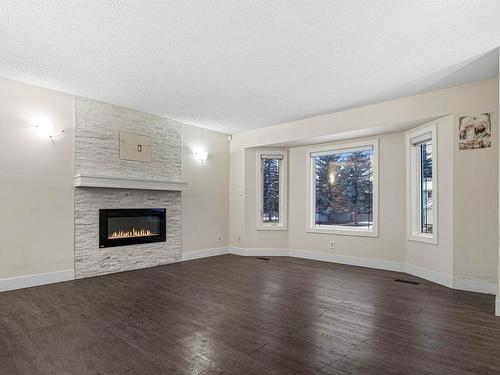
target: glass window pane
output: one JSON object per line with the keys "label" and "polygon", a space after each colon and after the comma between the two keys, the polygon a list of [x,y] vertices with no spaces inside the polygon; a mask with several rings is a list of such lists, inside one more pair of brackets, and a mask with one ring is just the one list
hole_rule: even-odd
{"label": "glass window pane", "polygon": [[372,230],[373,222],[373,152],[371,148],[366,150],[345,152],[339,152],[313,157],[315,172],[315,226],[338,226]]}
{"label": "glass window pane", "polygon": [[433,234],[432,193],[432,142],[428,141],[419,145],[420,163],[420,225],[420,231],[424,234]]}
{"label": "glass window pane", "polygon": [[279,223],[279,199],[280,195],[279,186],[279,173],[281,161],[278,159],[266,159],[262,159],[262,161],[263,200],[262,215],[262,221],[265,223]]}

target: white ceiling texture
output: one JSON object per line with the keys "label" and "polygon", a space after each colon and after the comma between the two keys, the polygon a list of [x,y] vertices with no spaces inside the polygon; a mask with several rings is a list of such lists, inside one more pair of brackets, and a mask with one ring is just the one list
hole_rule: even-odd
{"label": "white ceiling texture", "polygon": [[238,132],[483,79],[498,75],[498,47],[500,43],[500,1],[205,1],[88,1],[60,0],[44,1],[0,0],[0,76],[161,115],[195,125],[229,133]]}

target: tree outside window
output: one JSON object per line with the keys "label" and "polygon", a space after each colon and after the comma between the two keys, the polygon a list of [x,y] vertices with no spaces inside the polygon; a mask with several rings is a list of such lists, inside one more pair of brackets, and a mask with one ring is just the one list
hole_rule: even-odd
{"label": "tree outside window", "polygon": [[343,152],[335,151],[313,157],[313,165],[315,169],[315,226],[334,226],[366,228],[370,229],[373,225],[373,170],[372,159],[373,151],[371,148],[367,150]]}
{"label": "tree outside window", "polygon": [[262,202],[263,204],[262,211],[262,221],[265,223],[275,223],[279,222],[280,190],[279,192],[280,183],[279,179],[280,171],[280,159],[275,159],[263,158],[262,163],[263,196]]}

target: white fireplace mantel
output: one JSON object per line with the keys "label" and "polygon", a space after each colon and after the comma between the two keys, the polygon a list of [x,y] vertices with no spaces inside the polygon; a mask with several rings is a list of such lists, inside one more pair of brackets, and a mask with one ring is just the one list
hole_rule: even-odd
{"label": "white fireplace mantel", "polygon": [[82,175],[80,174],[75,176],[74,181],[74,187],[90,187],[103,188],[126,189],[154,190],[167,191],[182,191],[187,189],[187,182],[166,180],[154,180],[118,177],[93,175]]}

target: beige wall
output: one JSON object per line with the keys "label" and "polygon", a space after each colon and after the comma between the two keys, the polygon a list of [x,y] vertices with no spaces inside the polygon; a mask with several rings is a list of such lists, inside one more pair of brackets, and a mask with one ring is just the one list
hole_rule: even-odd
{"label": "beige wall", "polygon": [[[187,125],[183,125],[183,180],[188,182],[188,190],[182,193],[183,252],[202,249],[208,249],[228,246],[229,239],[229,143],[225,134]],[[194,158],[193,153],[196,149],[208,152],[208,159],[202,163]],[[223,239],[218,240],[220,234]]]}
{"label": "beige wall", "polygon": [[454,119],[453,129],[454,127],[453,148],[454,152],[453,167],[453,209],[454,257],[453,268],[455,277],[468,278],[477,278],[489,281],[496,282],[498,223],[498,163],[499,157],[498,144],[499,134],[498,107],[494,108],[494,104],[498,102],[498,89],[487,98],[478,98],[465,104],[460,115],[488,112],[493,112],[492,123],[492,147],[478,150],[459,150],[456,130],[458,126],[458,114]]}
{"label": "beige wall", "polygon": [[[73,220],[74,100],[72,96],[0,78],[0,159],[2,163],[0,175],[0,189],[2,213],[0,217],[0,279],[33,274],[72,270],[74,253],[73,244],[74,233]],[[42,137],[34,125],[36,121],[46,121],[65,128],[65,135],[52,141],[47,137]]]}
{"label": "beige wall", "polygon": [[[385,260],[403,261],[405,256],[404,247],[404,222],[400,220],[405,211],[405,161],[400,155],[404,155],[404,136],[400,133],[393,133],[366,138],[379,140],[379,203],[379,234],[377,238],[369,237],[351,236],[305,232],[307,225],[308,215],[306,211],[308,200],[306,196],[306,185],[309,181],[306,177],[306,165],[307,147],[291,148],[290,153],[289,226],[290,248],[296,250],[310,251],[349,256],[371,258],[377,258]],[[329,249],[330,240],[335,240],[335,249]]]}
{"label": "beige wall", "polygon": [[[499,216],[500,212],[499,208],[497,216],[498,221],[497,234],[497,281],[500,280],[500,220]],[[500,316],[500,282],[497,282],[497,286],[496,305],[495,311],[497,316]],[[497,103],[499,110],[497,113],[497,116],[500,117],[500,84],[497,87]],[[499,199],[499,206],[500,204],[500,182],[498,179],[497,181],[499,189],[497,189],[497,196]],[[497,149],[497,153],[500,146],[500,141]],[[500,120],[497,118],[497,121],[500,125]],[[500,64],[500,53],[499,55],[499,66]],[[500,126],[497,128],[500,132]],[[500,172],[499,177],[500,179]],[[500,169],[500,164],[499,167]],[[497,207],[498,209],[498,204]]]}
{"label": "beige wall", "polygon": [[256,230],[257,226],[257,188],[255,176],[257,172],[256,149],[247,149],[245,153],[245,205],[248,209],[245,212],[245,248],[252,248],[283,249],[288,249],[288,231],[262,230]]}
{"label": "beige wall", "polygon": [[236,148],[230,147],[230,181],[229,185],[230,203],[230,213],[229,217],[230,223],[230,245],[237,247],[244,247],[246,246],[244,234],[245,234],[245,190],[245,148]]}
{"label": "beige wall", "polygon": [[[0,174],[0,192],[2,199],[2,214],[0,218],[0,280],[59,271],[74,271],[74,249],[73,200],[75,100],[73,96],[5,79],[0,79],[0,122],[2,133],[0,140],[0,156],[2,163]],[[227,246],[229,235],[228,213],[229,201],[229,148],[227,135],[183,124],[183,179],[189,183],[189,190],[183,193],[183,251],[223,247]],[[65,135],[52,141],[46,137],[41,137],[34,124],[39,117],[65,128]],[[209,153],[208,159],[202,164],[195,160],[192,153],[197,147]],[[223,236],[219,242],[218,235]]]}
{"label": "beige wall", "polygon": [[464,109],[469,110],[473,107],[478,107],[479,102],[481,108],[488,107],[495,111],[499,105],[496,101],[498,86],[498,78],[496,78],[418,95],[319,116],[257,129],[241,133],[235,134],[231,143],[231,152],[235,152],[241,148],[254,147],[276,144],[282,144],[299,141],[303,143],[319,143],[326,142],[326,138],[336,135],[346,138],[356,138],[369,133],[373,134],[386,132],[389,130],[396,131],[403,126],[416,122],[420,123],[451,114],[461,114]]}
{"label": "beige wall", "polygon": [[[498,255],[498,115],[499,97],[498,78],[383,103],[260,129],[234,135],[229,152],[225,135],[189,126],[184,126],[184,179],[190,183],[190,190],[183,195],[184,251],[221,247],[228,245],[249,248],[288,248],[328,253],[329,235],[305,233],[304,152],[297,144],[315,143],[366,136],[380,138],[380,238],[361,238],[337,236],[335,254],[402,261],[457,277],[481,279],[495,281]],[[72,96],[0,78],[0,120],[2,132],[0,152],[3,162],[0,184],[3,212],[9,213],[0,217],[0,279],[25,275],[73,269],[73,218],[74,100]],[[404,178],[404,151],[403,130],[413,124],[444,116],[438,127],[440,147],[440,237],[446,235],[450,242],[440,242],[447,250],[438,252],[430,245],[420,248],[404,240],[404,193],[397,181]],[[289,232],[270,232],[260,233],[255,230],[255,160],[248,148],[274,145],[291,147],[289,157]],[[460,115],[493,111],[493,148],[473,151],[458,151],[456,132]],[[40,115],[48,117],[50,121],[65,128],[66,134],[53,142],[39,136],[33,126],[34,119]],[[202,166],[192,158],[192,150],[198,147],[210,153],[208,159]],[[443,185],[443,181],[452,181],[453,188]],[[452,223],[452,229],[443,227],[443,222]],[[390,221],[395,214],[401,216],[394,222]]]}
{"label": "beige wall", "polygon": [[[230,196],[236,197],[237,189],[248,188],[254,183],[250,174],[240,172],[250,165],[245,160],[245,149],[253,147],[291,147],[289,158],[289,248],[377,259],[404,261],[438,274],[444,274],[451,281],[455,277],[496,281],[498,218],[498,79],[492,79],[410,97],[254,130],[234,135],[231,145],[231,167]],[[293,146],[358,138],[364,136],[380,138],[380,238],[371,238],[310,234],[305,232],[305,166],[303,150]],[[405,154],[404,131],[417,124],[421,124],[438,118],[439,166],[439,204],[439,246],[406,241],[406,208],[404,204],[405,189],[394,185],[401,172],[400,184],[405,185]],[[262,241],[255,233],[255,221],[247,211],[254,211],[252,192],[247,190],[243,211],[239,200],[233,199],[229,219],[238,224],[231,228],[231,245],[236,246],[269,248],[274,242],[284,243],[281,233],[265,235],[274,237]],[[462,115],[483,112],[494,112],[492,149],[470,151],[458,151],[457,138],[458,118]],[[329,238],[335,238],[337,245],[335,250],[328,249]],[[245,238],[244,244],[235,244],[233,238]],[[471,199],[475,194],[483,197],[482,203]]]}
{"label": "beige wall", "polygon": [[[437,193],[438,201],[438,244],[424,243],[411,240],[406,240],[406,261],[409,265],[423,268],[438,274],[433,277],[451,285],[453,272],[453,186],[453,136],[457,133],[453,131],[453,118],[451,115],[432,122],[437,124],[437,143],[438,163],[437,167],[438,181],[438,189]],[[407,220],[406,213],[404,220]],[[406,233],[406,227],[403,232]]]}

